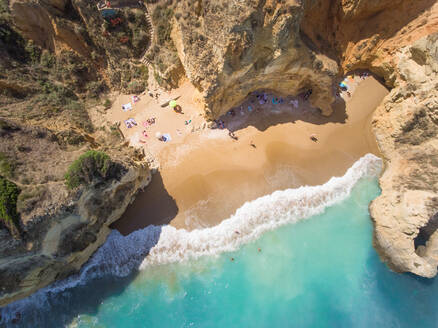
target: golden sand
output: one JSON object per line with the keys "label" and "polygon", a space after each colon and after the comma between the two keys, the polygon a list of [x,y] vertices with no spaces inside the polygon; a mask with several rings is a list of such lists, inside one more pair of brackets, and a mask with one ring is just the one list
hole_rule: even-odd
{"label": "golden sand", "polygon": [[[129,101],[130,96],[121,96],[110,111],[108,119],[114,122],[132,117],[137,121],[138,126],[130,129],[122,128],[125,135],[133,145],[144,147],[160,164],[159,172],[153,176],[152,184],[139,194],[122,218],[113,225],[124,234],[148,225],[169,223],[179,228],[193,229],[215,225],[228,217],[245,202],[281,189],[294,188],[304,185],[320,185],[333,176],[342,176],[353,163],[367,153],[379,153],[370,127],[371,114],[389,92],[372,77],[363,80],[358,78],[348,80],[351,98],[345,93],[337,100],[335,113],[329,118],[322,117],[317,110],[312,109],[302,98],[287,97],[281,105],[272,104],[270,96],[268,104],[260,105],[255,97],[249,97],[242,105],[235,108],[235,116],[228,115],[224,118],[226,129],[202,129],[203,121],[194,102],[195,92],[188,82],[183,87],[161,95],[158,101],[145,94],[129,113],[121,111],[120,105]],[[160,104],[176,96],[182,96],[178,100],[185,114],[174,113],[169,107],[161,108]],[[154,134],[158,132],[171,134],[172,140],[165,143],[156,139]],[[146,129],[140,125],[147,117],[156,117],[157,123]],[[229,138],[228,129],[233,130],[239,140]],[[290,101],[299,100],[298,109]],[[148,138],[142,136],[142,130],[147,130]],[[318,138],[317,142],[310,139],[313,134]],[[183,122],[192,119],[191,123],[187,125]],[[250,105],[252,112],[247,111]]]}

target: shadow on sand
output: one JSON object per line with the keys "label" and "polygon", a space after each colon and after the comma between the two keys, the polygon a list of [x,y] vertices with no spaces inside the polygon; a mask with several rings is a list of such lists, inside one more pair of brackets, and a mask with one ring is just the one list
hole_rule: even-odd
{"label": "shadow on sand", "polygon": [[125,236],[136,230],[142,229],[150,225],[164,225],[169,224],[172,219],[175,218],[178,213],[178,208],[176,202],[169,194],[166,189],[160,172],[159,171],[152,175],[151,183],[145,188],[145,190],[137,194],[134,202],[129,205],[122,217],[111,225],[110,228],[117,230]]}
{"label": "shadow on sand", "polygon": [[[304,100],[302,96],[294,97],[285,97],[283,104],[273,104],[272,99],[278,97],[268,92],[268,102],[261,106],[254,95],[248,96],[242,104],[232,109],[230,114],[223,115],[220,119],[224,122],[225,128],[231,132],[235,132],[246,128],[252,126],[260,131],[264,131],[270,127],[280,124],[289,123],[294,123],[297,121],[301,121],[319,125],[330,123],[337,123],[344,124],[348,118],[346,111],[346,105],[344,99],[337,97],[335,102],[332,106],[333,110],[333,114],[329,116],[323,116],[319,110],[311,106],[309,102]],[[298,101],[298,106],[294,106],[291,102]]]}

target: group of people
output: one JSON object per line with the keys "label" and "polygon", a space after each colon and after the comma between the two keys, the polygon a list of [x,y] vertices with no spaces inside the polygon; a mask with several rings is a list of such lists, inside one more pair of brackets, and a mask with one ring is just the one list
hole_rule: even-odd
{"label": "group of people", "polygon": [[[147,119],[147,120],[142,123],[145,129],[146,129],[150,126],[154,124],[155,124],[156,120],[156,118],[154,117],[150,118]],[[146,139],[148,136],[147,131],[145,130],[144,131],[143,129],[142,134]],[[143,141],[142,141],[143,143],[145,142]]]}

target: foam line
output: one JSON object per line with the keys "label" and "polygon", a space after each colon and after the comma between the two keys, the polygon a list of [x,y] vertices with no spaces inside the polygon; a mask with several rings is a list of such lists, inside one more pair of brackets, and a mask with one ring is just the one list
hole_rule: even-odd
{"label": "foam line", "polygon": [[188,231],[170,226],[149,226],[124,237],[117,231],[112,231],[104,245],[102,245],[78,273],[64,280],[51,285],[22,300],[12,303],[0,310],[1,317],[0,324],[10,323],[17,311],[38,321],[41,317],[39,313],[47,314],[48,308],[63,300],[56,300],[56,295],[79,285],[83,285],[92,280],[103,276],[124,277],[130,274],[134,270],[139,268],[143,270],[152,265],[158,265],[194,259],[204,256],[218,255],[223,252],[235,251],[243,244],[250,242],[261,236],[264,232],[320,214],[327,208],[347,198],[355,184],[362,178],[369,177],[377,177],[381,171],[382,163],[379,158],[371,154],[367,154],[356,162],[346,173],[343,177],[333,177],[326,183],[320,186],[305,186],[295,189],[289,189],[275,192],[271,194],[246,203],[240,208],[228,219],[213,227]]}
{"label": "foam line", "polygon": [[265,232],[286,224],[293,223],[322,213],[326,207],[331,206],[347,198],[355,184],[363,177],[377,177],[381,169],[382,164],[379,158],[371,154],[367,154],[356,162],[346,173],[343,177],[333,177],[325,184],[318,186],[305,186],[295,189],[289,189],[275,192],[271,194],[246,203],[236,211],[234,215],[214,227],[194,230],[189,232],[183,229],[177,229],[171,226],[164,226],[157,244],[151,249],[149,254],[141,264],[140,269],[144,269],[150,265],[163,264],[194,259],[207,255],[211,256],[226,252],[235,251],[243,244],[253,241]]}

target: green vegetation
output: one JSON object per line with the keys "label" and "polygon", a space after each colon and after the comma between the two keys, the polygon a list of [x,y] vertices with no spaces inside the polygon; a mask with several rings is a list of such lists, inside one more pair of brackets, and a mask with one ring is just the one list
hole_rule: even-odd
{"label": "green vegetation", "polygon": [[110,108],[111,108],[112,104],[112,103],[109,99],[105,99],[105,102],[104,100],[103,105],[106,110]]}
{"label": "green vegetation", "polygon": [[14,164],[5,154],[0,152],[0,174],[6,177],[10,178],[13,176],[14,170]]}
{"label": "green vegetation", "polygon": [[85,153],[72,163],[69,168],[65,176],[66,184],[68,188],[73,189],[83,184],[88,185],[96,178],[100,178],[103,179],[107,178],[110,166],[113,164],[110,158],[106,153],[98,151],[90,150]]}
{"label": "green vegetation", "polygon": [[140,93],[144,91],[146,87],[144,83],[143,82],[133,81],[128,84],[127,91],[130,93],[137,94],[135,93]]}
{"label": "green vegetation", "polygon": [[152,18],[156,26],[157,35],[158,39],[158,43],[161,45],[165,45],[167,43],[171,42],[170,36],[172,28],[172,23],[171,25],[173,15],[173,11],[171,8],[158,5],[155,9],[153,13]]}
{"label": "green vegetation", "polygon": [[18,196],[20,192],[19,188],[15,184],[1,176],[0,177],[0,222],[4,224],[15,238],[19,238],[19,215],[17,212],[17,202]]}

